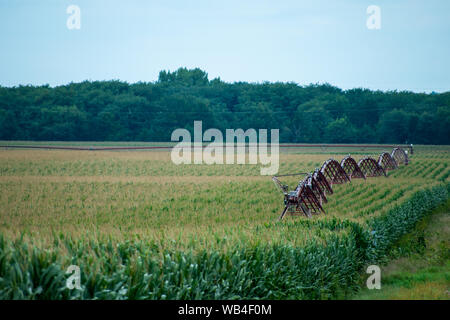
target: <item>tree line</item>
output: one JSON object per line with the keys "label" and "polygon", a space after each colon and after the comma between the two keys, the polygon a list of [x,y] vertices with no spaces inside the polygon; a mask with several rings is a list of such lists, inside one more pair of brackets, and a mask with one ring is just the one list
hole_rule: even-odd
{"label": "tree line", "polygon": [[375,91],[359,88],[344,90],[328,84],[311,84],[303,87],[295,83],[251,83],[243,82],[227,83],[218,78],[209,80],[206,72],[199,69],[181,68],[175,71],[160,71],[158,81],[129,84],[121,81],[87,81],[52,87],[48,85],[34,86],[0,87],[0,140],[99,141],[170,141],[172,131],[179,127],[192,131],[194,120],[203,120],[203,128],[218,128],[224,132],[228,128],[253,128],[280,129],[280,142],[325,143],[389,143],[450,144],[450,92],[425,94],[406,91]]}

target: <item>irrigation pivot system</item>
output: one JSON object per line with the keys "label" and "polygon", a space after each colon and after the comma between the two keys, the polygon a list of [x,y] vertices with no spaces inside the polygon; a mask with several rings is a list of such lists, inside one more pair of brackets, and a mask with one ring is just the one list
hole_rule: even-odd
{"label": "irrigation pivot system", "polygon": [[[326,160],[320,169],[316,169],[313,173],[298,173],[274,176],[272,180],[284,195],[284,203],[285,207],[280,216],[279,220],[283,219],[286,214],[295,215],[304,215],[309,218],[314,214],[326,213],[321,204],[327,202],[326,194],[333,194],[332,184],[341,184],[349,182],[355,178],[362,178],[383,176],[387,177],[386,172],[397,169],[401,164],[408,165],[408,153],[400,147],[395,147],[391,153],[385,152],[381,153],[378,160],[371,157],[366,157],[357,162],[349,155],[343,159],[340,163],[333,159]],[[289,186],[284,184],[278,179],[281,177],[290,176],[305,175],[305,178],[299,182],[295,190],[289,191]]]}

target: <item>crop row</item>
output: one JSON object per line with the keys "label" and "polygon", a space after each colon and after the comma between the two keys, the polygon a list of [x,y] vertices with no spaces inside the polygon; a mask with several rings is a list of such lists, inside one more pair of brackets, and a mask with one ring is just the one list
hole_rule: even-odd
{"label": "crop row", "polygon": [[[298,226],[338,232],[324,235],[323,242],[313,239],[301,246],[259,244],[239,246],[224,252],[204,250],[194,252],[162,250],[143,241],[123,242],[75,240],[62,236],[54,239],[55,248],[63,249],[68,253],[62,256],[58,250],[42,250],[19,238],[13,241],[0,237],[0,298],[12,299],[252,299],[256,298],[271,299],[321,299],[345,296],[357,288],[359,272],[365,264],[379,260],[393,244],[431,210],[447,199],[449,186],[440,185],[432,188],[415,192],[408,200],[393,208],[387,213],[372,219],[364,225],[346,220],[334,219],[295,222],[288,227],[294,229]],[[70,264],[80,266],[82,277],[81,290],[67,288],[65,269]]]}

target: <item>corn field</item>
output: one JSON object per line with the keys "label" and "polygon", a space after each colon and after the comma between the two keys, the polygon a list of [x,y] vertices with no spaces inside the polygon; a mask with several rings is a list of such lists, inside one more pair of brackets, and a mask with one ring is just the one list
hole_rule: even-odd
{"label": "corn field", "polygon": [[[401,236],[409,231],[431,210],[447,199],[450,186],[449,146],[423,147],[418,146],[410,164],[381,177],[334,186],[334,194],[324,206],[326,213],[313,218],[289,217],[281,222],[277,221],[282,196],[274,188],[270,177],[260,176],[258,165],[173,165],[168,152],[112,151],[0,150],[0,299],[329,299],[345,297],[357,290],[361,271],[368,263],[379,261]],[[348,152],[330,149],[320,152],[313,150],[281,153],[279,174],[300,171],[311,171],[328,158],[342,159]],[[81,289],[67,289],[67,268],[71,265],[80,266]],[[351,154],[356,160],[372,154],[370,150]],[[289,184],[297,183],[293,177]]]}

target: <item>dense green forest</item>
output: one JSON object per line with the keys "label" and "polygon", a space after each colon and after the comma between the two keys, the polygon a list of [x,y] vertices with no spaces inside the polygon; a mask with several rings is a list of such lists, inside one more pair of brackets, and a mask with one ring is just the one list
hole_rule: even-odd
{"label": "dense green forest", "polygon": [[157,82],[129,84],[121,81],[87,81],[54,87],[40,86],[0,87],[0,140],[137,141],[170,141],[171,132],[178,127],[192,130],[194,120],[203,120],[203,128],[217,128],[223,131],[227,128],[280,128],[280,142],[329,143],[389,143],[450,144],[450,92],[429,94],[397,91],[384,92],[358,88],[345,91],[327,84],[301,86],[294,83],[248,83],[244,82],[226,83],[217,78],[209,81],[207,73],[199,69],[190,70],[181,68],[173,72],[161,71]]}

